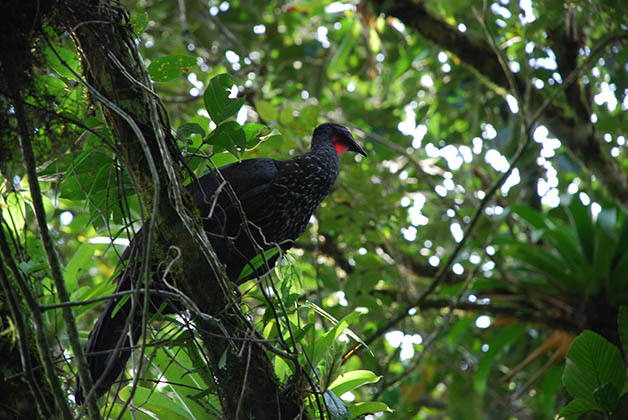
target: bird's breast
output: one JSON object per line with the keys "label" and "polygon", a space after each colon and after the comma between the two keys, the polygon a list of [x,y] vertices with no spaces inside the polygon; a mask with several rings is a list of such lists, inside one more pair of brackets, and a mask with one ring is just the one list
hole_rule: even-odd
{"label": "bird's breast", "polygon": [[329,168],[322,164],[318,158],[307,158],[292,162],[284,167],[279,176],[272,186],[270,193],[273,197],[273,208],[265,218],[262,230],[268,233],[267,238],[271,237],[273,241],[294,240],[304,232],[312,215],[320,203],[332,189],[337,177],[337,170],[333,166]]}

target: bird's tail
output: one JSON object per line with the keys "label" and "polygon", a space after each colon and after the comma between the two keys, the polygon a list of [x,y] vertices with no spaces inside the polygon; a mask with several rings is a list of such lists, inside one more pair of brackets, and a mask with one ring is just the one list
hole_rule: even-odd
{"label": "bird's tail", "polygon": [[[85,349],[87,361],[94,386],[93,395],[98,398],[108,391],[125,367],[133,347],[139,339],[141,332],[141,311],[133,310],[132,300],[130,294],[122,297],[117,297],[109,301],[105,309],[101,314],[94,328],[90,334]],[[77,377],[75,393],[75,400],[78,404],[82,404],[85,397],[92,390],[84,389]],[[130,281],[124,274],[116,291],[128,290]]]}

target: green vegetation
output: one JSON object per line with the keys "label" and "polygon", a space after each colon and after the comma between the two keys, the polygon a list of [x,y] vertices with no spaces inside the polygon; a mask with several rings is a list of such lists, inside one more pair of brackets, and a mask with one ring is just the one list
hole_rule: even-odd
{"label": "green vegetation", "polygon": [[[55,2],[25,1],[0,7],[5,46],[0,54],[0,286],[0,405],[7,418],[180,419],[262,418],[264,407],[273,406],[269,420],[304,406],[303,419],[628,419],[626,368],[628,344],[628,19],[623,1],[416,1],[363,0],[359,2],[303,1],[125,1],[120,3],[62,0]],[[369,156],[342,155],[339,180],[305,233],[270,276],[241,285],[241,298],[223,278],[207,281],[209,270],[220,270],[199,234],[200,220],[180,187],[213,167],[254,156],[284,159],[307,150],[313,128],[328,120],[348,127]],[[128,366],[127,379],[105,397],[82,408],[73,404],[73,384],[83,364],[82,346],[104,302],[114,292],[119,256],[142,225],[154,242],[143,257],[159,256],[175,278],[176,292],[195,298],[187,314],[147,317],[145,337]],[[256,401],[262,390],[277,390],[277,401]],[[273,249],[253,261],[256,268],[275,255]]]}

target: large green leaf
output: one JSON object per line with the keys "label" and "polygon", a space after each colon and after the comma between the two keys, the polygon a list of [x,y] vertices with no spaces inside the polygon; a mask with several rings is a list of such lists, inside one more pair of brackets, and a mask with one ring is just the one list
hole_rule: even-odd
{"label": "large green leaf", "polygon": [[359,403],[353,404],[349,406],[350,415],[350,419],[363,418],[362,416],[369,414],[374,414],[384,412],[392,413],[393,411],[386,403],[380,402],[365,402],[363,403]]}
{"label": "large green leaf", "polygon": [[353,370],[341,375],[335,379],[329,387],[336,395],[341,395],[356,388],[365,384],[378,382],[381,377],[368,370]]}
{"label": "large green leaf", "polygon": [[572,266],[577,274],[584,274],[590,272],[588,264],[580,246],[579,246],[577,234],[571,226],[567,226],[561,221],[556,218],[549,217],[545,219],[548,229],[544,237],[558,252],[568,264]]}
{"label": "large green leaf", "polygon": [[347,60],[351,52],[355,45],[355,38],[357,35],[354,30],[356,27],[355,22],[350,21],[346,21],[344,25],[345,27],[345,34],[342,41],[326,67],[327,71],[329,77],[335,77],[339,74],[343,73],[347,66]]}
{"label": "large green leaf", "polygon": [[230,75],[226,74],[221,74],[212,78],[204,94],[204,105],[214,123],[218,125],[227,119],[237,114],[244,103],[245,97],[237,98],[230,98],[230,90],[234,84]]}
{"label": "large green leaf", "polygon": [[241,153],[246,149],[246,137],[245,133],[240,125],[237,121],[226,121],[218,126],[215,130],[211,132],[204,142],[213,146],[214,146],[214,152],[218,152],[226,150],[237,158],[239,158]]}
{"label": "large green leaf", "polygon": [[590,401],[579,399],[573,400],[566,406],[560,411],[560,416],[564,417],[568,420],[577,420],[581,415],[590,411],[596,407]]}
{"label": "large green leaf", "polygon": [[345,403],[336,396],[332,391],[328,389],[324,393],[323,395],[326,407],[330,416],[331,420],[349,420],[350,413]]}
{"label": "large green leaf", "polygon": [[260,142],[263,138],[271,133],[271,129],[267,126],[262,124],[254,123],[248,123],[243,126],[243,130],[245,134],[246,138],[246,148],[251,149],[255,148]]}
{"label": "large green leaf", "polygon": [[310,307],[317,313],[333,324],[335,326],[324,335],[325,339],[317,341],[316,346],[322,352],[326,351],[331,345],[343,332],[370,351],[370,349],[366,343],[356,334],[350,329],[347,327],[362,315],[363,311],[359,309],[353,311],[338,320],[322,308],[312,302],[306,302],[304,306]]}
{"label": "large green leaf", "polygon": [[177,130],[177,136],[181,139],[188,139],[191,135],[196,134],[200,135],[202,137],[206,136],[205,130],[197,123],[185,123],[180,126]]}
{"label": "large green leaf", "polygon": [[[617,403],[619,391],[623,390],[625,370],[621,355],[618,349],[604,338],[591,331],[585,331],[576,338],[566,356],[567,360],[563,377],[563,384],[574,398],[586,401],[601,409],[613,409]],[[609,401],[614,395],[614,401]],[[600,403],[604,402],[605,408]]]}
{"label": "large green leaf", "polygon": [[10,192],[4,199],[3,205],[0,208],[2,218],[10,229],[16,233],[20,232],[24,227],[26,211],[26,203],[23,196],[16,192]]}
{"label": "large green leaf", "polygon": [[92,258],[96,249],[104,245],[93,244],[86,242],[79,244],[79,246],[66,266],[63,275],[67,289],[71,292],[76,289],[80,275],[83,274],[90,265],[88,264]]}

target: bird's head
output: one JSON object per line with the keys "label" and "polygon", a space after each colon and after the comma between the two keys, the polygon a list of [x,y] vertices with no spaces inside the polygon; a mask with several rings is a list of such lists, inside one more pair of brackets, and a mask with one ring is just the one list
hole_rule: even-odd
{"label": "bird's head", "polygon": [[331,123],[325,123],[320,125],[314,130],[312,144],[313,147],[316,142],[327,142],[331,141],[339,157],[346,151],[351,151],[362,155],[367,156],[366,152],[363,149],[355,140],[347,128],[337,124]]}

